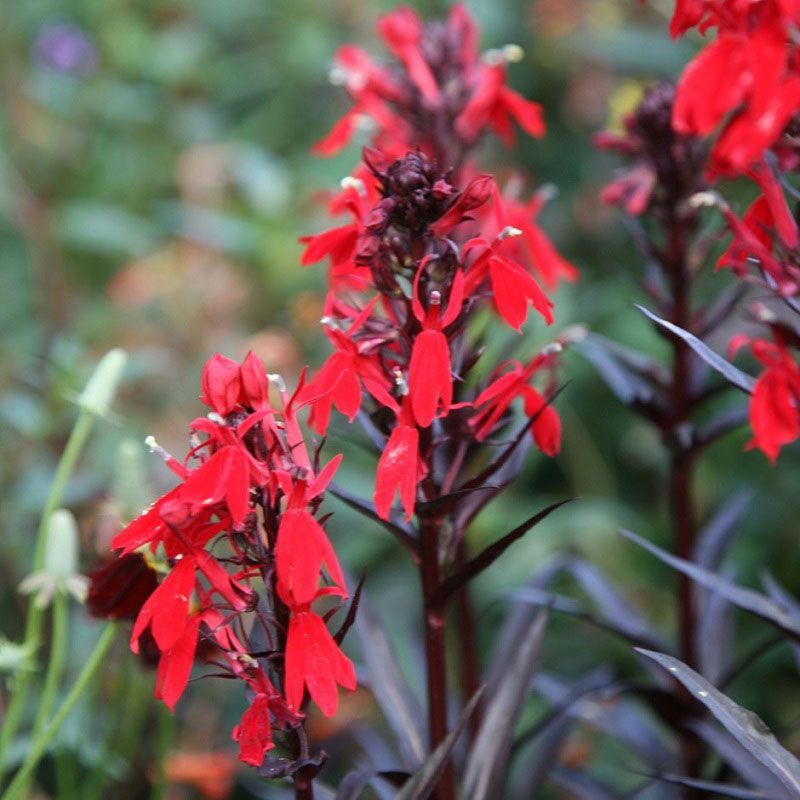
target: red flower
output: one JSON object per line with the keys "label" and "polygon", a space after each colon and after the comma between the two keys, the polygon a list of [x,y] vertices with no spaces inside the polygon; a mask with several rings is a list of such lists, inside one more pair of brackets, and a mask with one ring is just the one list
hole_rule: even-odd
{"label": "red flower", "polygon": [[757,381],[750,402],[750,421],[754,436],[748,446],[759,448],[773,464],[783,446],[796,440],[800,435],[800,369],[783,342],[778,337],[774,343],[764,340],[754,340],[751,344],[754,355],[766,368]]}
{"label": "red flower", "polygon": [[406,519],[410,520],[414,510],[419,462],[418,454],[419,432],[410,419],[410,414],[405,403],[398,423],[392,431],[378,462],[374,495],[375,506],[378,514],[382,519],[388,519],[395,494],[399,491],[401,502],[406,514]]}
{"label": "red flower", "polygon": [[195,561],[187,557],[179,561],[144,604],[136,620],[131,637],[131,650],[138,653],[138,641],[141,634],[148,625],[159,649],[163,652],[170,650],[180,638],[186,626],[189,616],[189,602],[195,586]]}
{"label": "red flower", "polygon": [[238,404],[241,393],[240,367],[236,362],[216,352],[206,363],[203,369],[201,379],[202,394],[201,398],[203,402],[223,417],[230,413]]}
{"label": "red flower", "polygon": [[529,417],[536,417],[531,428],[532,437],[541,451],[550,456],[554,456],[560,451],[561,435],[561,422],[557,413],[529,383],[536,371],[551,362],[547,356],[540,355],[533,359],[527,367],[523,367],[519,362],[512,362],[512,369],[499,377],[480,393],[473,403],[478,410],[471,420],[477,440],[481,441],[491,434],[513,401],[518,397],[523,397],[525,414]]}
{"label": "red flower", "polygon": [[235,524],[239,525],[243,522],[249,511],[250,479],[250,464],[247,454],[243,448],[235,445],[228,445],[219,449],[199,467],[191,472],[181,488],[180,495],[182,500],[192,505],[195,511],[201,506],[212,506],[224,502]]}
{"label": "red flower", "polygon": [[408,372],[409,397],[415,420],[420,427],[428,427],[432,422],[440,405],[443,414],[448,413],[452,400],[452,378],[448,340],[442,331],[456,320],[462,308],[464,289],[464,277],[460,269],[453,277],[447,309],[440,315],[441,294],[437,291],[431,292],[428,311],[424,312],[418,296],[420,278],[428,259],[422,260],[414,282],[412,307],[415,316],[423,326],[423,331],[415,337]]}
{"label": "red flower", "polygon": [[293,615],[289,624],[286,649],[285,684],[286,698],[290,706],[297,710],[302,706],[305,687],[324,715],[331,716],[336,713],[338,706],[337,683],[347,690],[354,690],[356,686],[355,670],[351,661],[341,652],[321,618],[310,610],[305,610]]}
{"label": "red flower", "polygon": [[439,89],[430,68],[420,52],[420,44],[423,32],[423,25],[417,14],[410,7],[400,7],[380,18],[377,25],[378,31],[393,54],[402,62],[415,85],[428,103],[435,107],[440,101]]}
{"label": "red flower", "polygon": [[172,710],[185,689],[191,673],[198,642],[200,621],[200,614],[194,614],[187,622],[180,634],[169,649],[162,652],[157,669],[155,692],[156,699],[162,700],[167,707]]}
{"label": "red flower", "polygon": [[[465,289],[465,293],[469,295],[474,293],[488,273],[492,288],[492,298],[498,314],[513,328],[519,332],[527,317],[529,303],[544,317],[547,324],[551,324],[553,320],[552,310],[553,304],[545,295],[533,277],[520,265],[497,253],[497,240],[492,246],[484,239],[476,238],[467,243],[464,248],[465,255],[477,249],[480,254],[475,258],[467,271]],[[506,235],[518,235],[518,231],[512,229],[505,232]],[[502,233],[499,240],[504,238]]]}
{"label": "red flower", "polygon": [[275,747],[272,738],[272,725],[270,717],[270,699],[268,695],[259,692],[254,698],[250,705],[243,715],[240,724],[233,729],[232,738],[239,743],[239,759],[250,766],[258,767],[262,765],[266,752]]}
{"label": "red flower", "polygon": [[514,138],[511,120],[515,120],[525,132],[536,138],[543,136],[546,130],[540,105],[524,98],[506,85],[507,68],[505,59],[498,55],[498,63],[481,65],[478,79],[470,99],[456,120],[456,129],[466,140],[475,140],[489,125],[507,146],[513,144]]}
{"label": "red flower", "polygon": [[[309,604],[317,594],[321,570],[324,563],[338,594],[346,596],[345,580],[334,550],[324,530],[307,509],[307,504],[313,497],[314,491],[309,492],[304,481],[298,480],[290,496],[288,507],[281,518],[275,551],[275,557],[279,591],[286,601],[296,604]],[[313,487],[317,494],[322,491],[332,477],[340,458],[331,463],[327,472],[320,473],[317,485]]]}

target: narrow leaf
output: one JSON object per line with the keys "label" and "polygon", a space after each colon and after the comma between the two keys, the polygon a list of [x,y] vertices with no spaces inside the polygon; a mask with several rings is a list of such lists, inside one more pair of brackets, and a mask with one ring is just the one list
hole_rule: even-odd
{"label": "narrow leaf", "polygon": [[531,517],[494,543],[488,546],[479,554],[466,563],[460,570],[444,580],[428,601],[431,606],[439,605],[450,597],[473,578],[485,570],[495,561],[513,544],[550,515],[554,511],[575,498],[569,498],[555,502]]}
{"label": "narrow leaf", "polygon": [[460,735],[467,721],[474,711],[484,691],[482,686],[473,696],[463,711],[454,727],[426,760],[415,774],[405,783],[397,794],[395,800],[424,800],[429,797],[441,777],[454,746]]}
{"label": "narrow leaf", "polygon": [[755,713],[738,705],[691,668],[672,656],[636,648],[639,653],[655,661],[683,684],[693,697],[703,703],[720,723],[754,756],[779,778],[784,785],[800,797],[800,761],[781,745],[764,723]]}
{"label": "narrow leaf", "polygon": [[482,723],[469,754],[464,781],[464,795],[471,800],[481,800],[501,796],[502,782],[508,771],[507,766],[514,731],[524,705],[524,699],[529,689],[530,681],[538,665],[539,655],[549,615],[544,610],[535,618],[526,635],[519,643],[515,652],[509,654],[505,675],[494,696],[489,698],[485,704]]}
{"label": "narrow leaf", "polygon": [[736,605],[750,612],[800,641],[800,621],[784,608],[769,598],[755,591],[739,586],[728,581],[721,576],[705,570],[690,562],[676,557],[629,531],[621,530],[621,534],[675,569],[687,575],[700,584],[722,595]]}
{"label": "narrow leaf", "polygon": [[693,560],[700,566],[708,570],[716,570],[738,526],[748,509],[756,493],[749,489],[744,489],[735,493],[730,500],[721,505],[710,519],[698,533]]}
{"label": "narrow leaf", "polygon": [[368,678],[367,682],[393,732],[405,766],[415,770],[425,758],[426,749],[420,725],[424,715],[419,703],[399,669],[397,658],[373,610],[362,597],[354,628],[359,638]]}
{"label": "narrow leaf", "polygon": [[655,780],[669,783],[704,792],[716,797],[736,798],[740,800],[774,800],[773,796],[758,790],[745,788],[731,784],[726,784],[689,778],[672,774],[652,775]]}
{"label": "narrow leaf", "polygon": [[415,562],[419,563],[419,556],[416,543],[409,530],[397,519],[385,520],[379,517],[372,503],[357,497],[348,492],[338,485],[332,483],[328,488],[328,492],[351,508],[387,530],[408,550]]}
{"label": "narrow leaf", "polygon": [[646,316],[657,325],[683,341],[707,364],[721,374],[731,384],[748,394],[752,394],[755,383],[754,378],[740,370],[709,347],[693,334],[666,320],[662,319],[645,308],[638,305],[636,307]]}

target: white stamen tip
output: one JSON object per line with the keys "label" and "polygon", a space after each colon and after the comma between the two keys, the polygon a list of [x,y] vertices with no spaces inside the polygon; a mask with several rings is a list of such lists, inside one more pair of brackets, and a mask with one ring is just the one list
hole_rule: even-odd
{"label": "white stamen tip", "polygon": [[287,391],[286,383],[280,374],[276,373],[268,373],[267,377],[270,383],[271,383],[282,393]]}
{"label": "white stamen tip", "polygon": [[158,443],[153,435],[149,435],[145,438],[144,442],[151,452],[155,452],[156,450],[160,449]]}
{"label": "white stamen tip", "polygon": [[441,293],[437,290],[433,290],[430,294],[429,301],[431,305],[439,305],[441,302]]}
{"label": "white stamen tip", "polygon": [[506,59],[510,63],[518,63],[524,59],[525,53],[521,46],[512,43],[503,47],[502,52]]}
{"label": "white stamen tip", "polygon": [[500,240],[503,240],[510,237],[517,237],[522,235],[523,233],[521,229],[511,226],[506,226],[500,233],[497,238]]}
{"label": "white stamen tip", "polygon": [[207,418],[211,421],[217,424],[224,425],[225,421],[223,417],[216,412],[212,411],[207,414]]}
{"label": "white stamen tip", "polygon": [[559,353],[563,351],[563,347],[561,343],[557,342],[552,342],[544,347],[541,352],[545,356]]}
{"label": "white stamen tip", "polygon": [[695,194],[689,198],[688,203],[691,207],[696,208],[714,206],[724,207],[725,203],[721,196],[716,191],[703,191]]}
{"label": "white stamen tip", "polygon": [[350,176],[346,176],[340,180],[340,185],[343,190],[349,189],[353,189],[357,191],[359,195],[363,197],[366,196],[366,190],[363,181],[357,178]]}

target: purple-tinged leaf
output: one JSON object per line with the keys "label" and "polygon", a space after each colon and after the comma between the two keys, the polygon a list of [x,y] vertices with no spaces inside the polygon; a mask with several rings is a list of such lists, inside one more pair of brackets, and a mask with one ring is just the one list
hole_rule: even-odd
{"label": "purple-tinged leaf", "polygon": [[622,535],[648,551],[673,568],[687,575],[699,584],[721,594],[734,604],[752,613],[800,641],[800,621],[783,607],[769,598],[755,591],[733,584],[717,574],[707,571],[688,561],[676,557],[629,531],[621,530]]}
{"label": "purple-tinged leaf", "polygon": [[619,794],[608,787],[597,778],[584,772],[561,767],[554,771],[551,782],[567,791],[570,797],[576,800],[618,800]]}
{"label": "purple-tinged leaf", "polygon": [[709,794],[718,798],[722,797],[743,800],[775,800],[773,796],[758,790],[746,788],[730,784],[694,779],[667,773],[652,776],[655,780],[669,783]]}
{"label": "purple-tinged leaf", "polygon": [[636,307],[655,324],[686,343],[695,353],[703,361],[723,376],[730,383],[747,394],[752,394],[755,384],[755,379],[732,364],[710,348],[693,334],[666,320],[662,319],[645,308],[638,305]]}
{"label": "purple-tinged leaf", "polygon": [[395,736],[398,748],[404,764],[408,769],[416,769],[425,758],[426,750],[421,724],[423,713],[418,700],[401,673],[396,656],[383,628],[372,609],[362,597],[354,628],[359,638],[367,675],[366,683],[373,694]]}
{"label": "purple-tinged leaf", "polygon": [[526,634],[518,643],[514,651],[508,654],[504,679],[498,686],[494,695],[486,698],[483,708],[483,718],[469,753],[464,775],[463,794],[470,800],[484,800],[501,796],[515,729],[524,705],[524,700],[529,690],[530,681],[538,665],[540,652],[549,616],[544,610],[535,619]]}
{"label": "purple-tinged leaf", "polygon": [[[695,647],[699,660],[699,670],[709,680],[715,683],[719,681],[729,668],[733,649],[733,606],[727,598],[717,592],[707,592],[707,596],[698,606],[698,623],[695,632]],[[722,575],[725,579],[732,580],[735,574],[730,570]]]}
{"label": "purple-tinged leaf", "polygon": [[520,539],[557,509],[569,502],[575,498],[568,498],[551,504],[531,517],[489,546],[476,556],[468,561],[461,569],[446,578],[428,600],[429,606],[436,606],[444,602],[475,577],[484,571],[492,564],[515,542]]}
{"label": "purple-tinged leaf", "polygon": [[755,494],[752,489],[743,489],[736,492],[731,499],[721,505],[701,529],[698,534],[693,559],[698,566],[711,571],[716,571],[735,533],[740,522],[749,508]]}
{"label": "purple-tinged leaf", "polygon": [[[768,594],[773,600],[783,607],[797,619],[800,624],[800,602],[792,595],[769,573],[765,572],[762,576],[762,583]],[[796,642],[791,642],[795,660],[800,670],[800,643]]]}
{"label": "purple-tinged leaf", "polygon": [[439,780],[445,768],[454,747],[465,725],[477,706],[484,691],[482,686],[470,700],[453,728],[423,763],[417,772],[405,783],[397,794],[394,800],[425,800],[429,797]]}
{"label": "purple-tinged leaf", "polygon": [[417,550],[417,544],[409,529],[400,519],[399,515],[393,512],[391,520],[385,520],[378,516],[373,503],[354,496],[335,483],[331,483],[326,491],[357,512],[384,528],[396,538],[410,554],[415,563],[419,563],[419,554]]}
{"label": "purple-tinged leaf", "polygon": [[661,366],[644,356],[614,343],[597,334],[589,334],[584,339],[574,343],[573,348],[589,362],[612,393],[625,405],[632,406],[648,407],[654,404],[658,395],[655,385],[662,383]]}
{"label": "purple-tinged leaf", "polygon": [[755,713],[740,706],[717,689],[698,673],[674,657],[657,652],[636,648],[637,652],[654,661],[664,668],[686,688],[694,698],[705,705],[715,718],[756,758],[770,770],[795,797],[800,797],[800,761],[781,745],[766,725]]}
{"label": "purple-tinged leaf", "polygon": [[747,750],[737,737],[710,720],[694,719],[689,726],[692,731],[732,769],[746,784],[767,792],[772,800],[796,800],[796,795],[788,790],[778,778]]}

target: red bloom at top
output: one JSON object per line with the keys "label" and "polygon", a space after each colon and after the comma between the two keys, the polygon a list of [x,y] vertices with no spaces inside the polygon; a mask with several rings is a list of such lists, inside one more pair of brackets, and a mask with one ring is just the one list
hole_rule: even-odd
{"label": "red bloom at top", "polygon": [[[765,368],[755,385],[750,403],[750,420],[754,436],[748,447],[758,447],[774,464],[783,446],[800,438],[800,369],[780,336],[776,334],[775,342],[760,339],[750,342],[753,353]],[[737,337],[732,344],[734,349],[748,341],[746,337]]]}
{"label": "red bloom at top", "polygon": [[705,136],[723,126],[712,152],[712,170],[722,174],[744,174],[775,143],[800,107],[800,80],[798,56],[792,33],[800,21],[797,3],[775,0],[735,0],[725,3],[679,3],[673,22],[673,32],[679,33],[701,22],[705,28],[718,26],[718,36],[686,67],[678,87],[673,119],[677,131]]}

